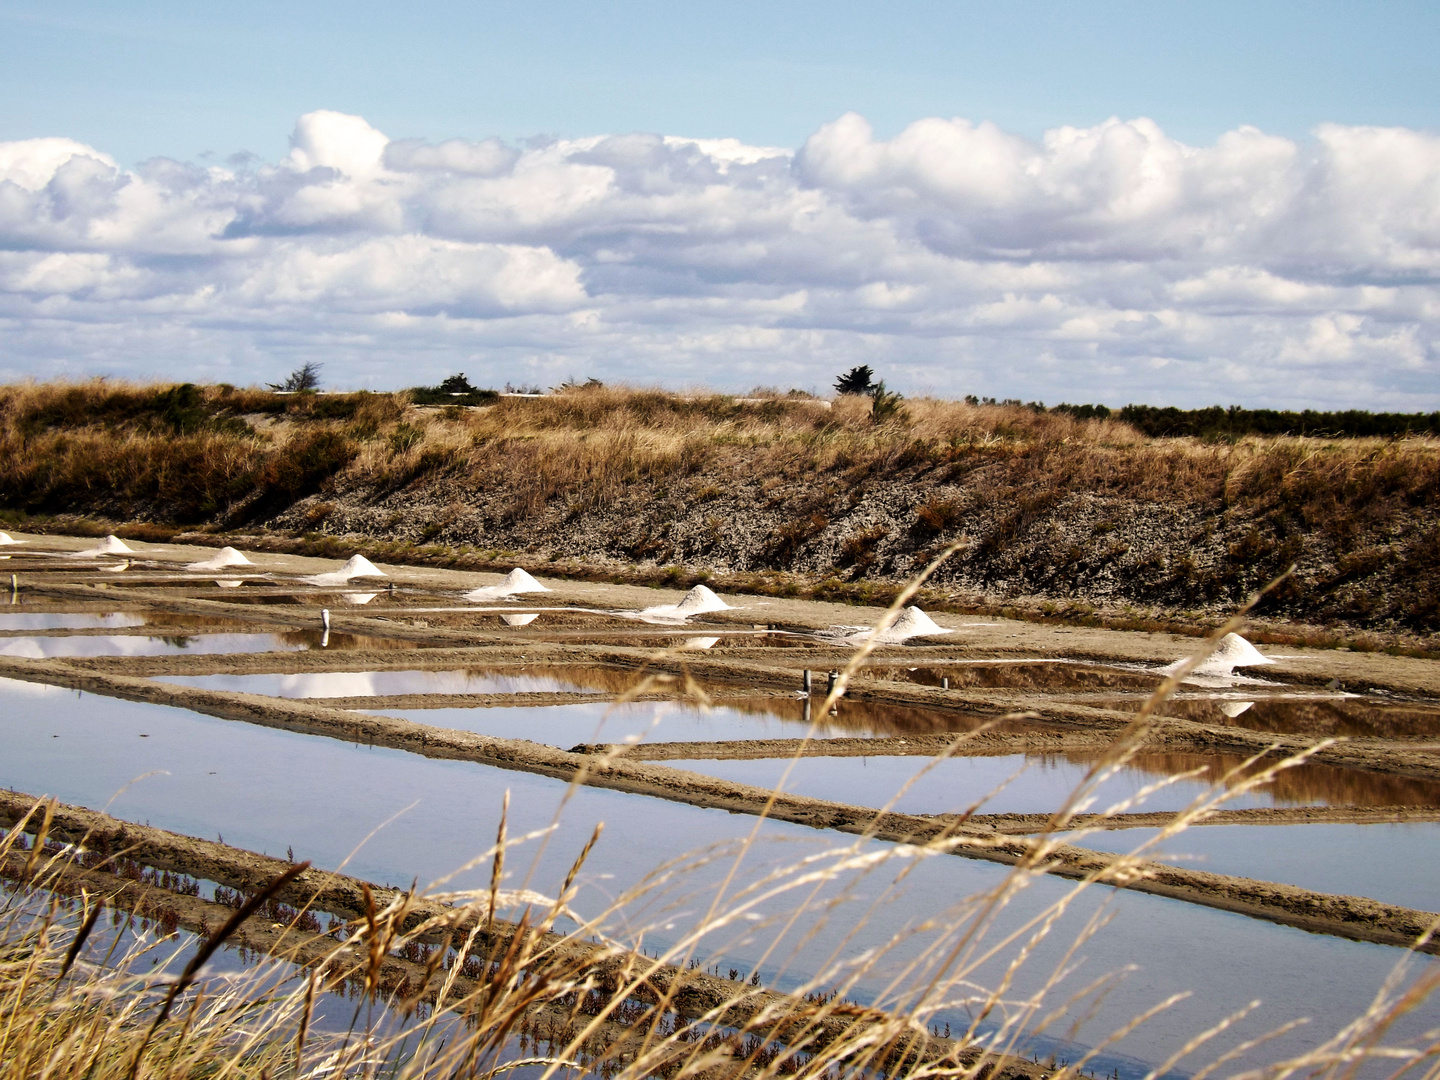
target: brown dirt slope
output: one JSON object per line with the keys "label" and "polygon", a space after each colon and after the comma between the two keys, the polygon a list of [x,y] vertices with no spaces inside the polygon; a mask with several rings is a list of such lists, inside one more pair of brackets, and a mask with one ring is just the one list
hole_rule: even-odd
{"label": "brown dirt slope", "polygon": [[425,544],[597,566],[677,567],[676,574],[799,574],[815,595],[866,599],[911,573],[952,540],[967,544],[936,578],[958,601],[1205,612],[1228,608],[1293,562],[1298,570],[1260,609],[1273,617],[1427,636],[1440,632],[1440,456],[1433,440],[1252,438],[1229,442],[1145,438],[1124,424],[1010,407],[914,400],[904,420],[875,426],[862,399],[753,401],[601,389],[468,408],[418,409],[392,394],[293,398],[220,388],[123,388],[91,385],[0,387],[0,506],[12,514],[78,514],[154,523],[165,535],[187,527],[371,539],[389,545],[392,559]]}

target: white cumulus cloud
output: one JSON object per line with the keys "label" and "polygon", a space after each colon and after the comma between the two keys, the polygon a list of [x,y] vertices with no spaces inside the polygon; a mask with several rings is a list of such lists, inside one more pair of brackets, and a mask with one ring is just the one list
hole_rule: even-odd
{"label": "white cumulus cloud", "polygon": [[970,119],[924,118],[885,140],[855,113],[824,125],[796,150],[638,133],[512,145],[498,139],[394,140],[361,117],[320,110],[299,118],[284,158],[252,169],[202,167],[159,158],[127,170],[100,149],[59,137],[0,143],[0,375],[104,373],[262,381],[313,358],[337,385],[406,386],[460,370],[493,382],[558,380],[569,375],[742,389],[757,383],[825,388],[838,370],[868,362],[900,389],[1041,399],[1440,408],[1440,137],[1423,131],[1325,125],[1301,142],[1242,127],[1205,146],[1185,145],[1145,118],[1050,130],[1037,142]]}

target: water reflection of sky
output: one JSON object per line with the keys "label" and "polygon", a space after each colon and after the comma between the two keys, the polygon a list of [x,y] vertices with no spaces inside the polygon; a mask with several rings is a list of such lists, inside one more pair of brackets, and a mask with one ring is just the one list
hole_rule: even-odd
{"label": "water reflection of sky", "polygon": [[[802,737],[808,729],[803,720],[762,712],[756,704],[744,711],[719,705],[706,709],[675,702],[647,702],[619,704],[601,702],[580,704],[460,708],[367,710],[420,723],[509,738],[525,739],[565,748],[581,743],[619,743],[627,741],[678,742]],[[820,725],[815,732],[816,737],[853,736],[857,732]]]}
{"label": "water reflection of sky", "polygon": [[[1147,851],[1147,856],[1190,868],[1280,882],[1323,892],[1360,896],[1427,911],[1440,911],[1440,862],[1434,855],[1440,848],[1440,822],[1382,824],[1209,825],[1188,830]],[[1129,829],[1087,833],[1079,842],[1088,847],[1115,852],[1129,852],[1154,839],[1155,829]]]}
{"label": "water reflection of sky", "polygon": [[430,694],[496,694],[550,692],[585,692],[586,687],[552,677],[529,674],[498,674],[460,670],[424,671],[424,669],[399,671],[325,672],[274,674],[163,676],[156,680],[214,690],[252,693],[287,698],[327,698]]}
{"label": "water reflection of sky", "polygon": [[[578,908],[589,913],[667,858],[751,833],[756,819],[588,787],[572,792],[560,781],[208,718],[181,710],[0,681],[0,784],[102,809],[127,784],[109,811],[126,818],[279,855],[292,844],[297,855],[333,868],[364,842],[348,870],[362,877],[403,885],[447,872],[485,849],[494,835],[504,791],[511,792],[511,834],[543,827],[560,811],[561,829],[542,850],[533,841],[511,854],[509,885],[549,889],[559,882],[598,820],[607,827],[583,874]],[[1322,937],[1180,902],[1095,888],[1081,896],[1020,972],[1010,996],[1018,999],[1059,963],[1074,934],[1103,901],[1113,902],[1119,918],[1085,946],[1070,987],[1131,963],[1139,966],[1079,1029],[1078,1040],[1090,1043],[1171,993],[1195,989],[1194,997],[1141,1027],[1119,1047],[1134,1058],[1158,1062],[1188,1037],[1253,998],[1265,1004],[1214,1041],[1211,1055],[1301,1014],[1313,1022],[1262,1054],[1262,1061],[1314,1044],[1364,1009],[1401,951]],[[787,987],[833,952],[851,958],[900,934],[900,956],[914,956],[921,943],[900,933],[905,925],[933,918],[939,933],[957,923],[957,902],[1002,880],[1004,867],[943,856],[894,864],[848,880],[855,892],[847,901],[833,885],[820,896],[838,906],[802,920],[808,938],[777,982]],[[659,947],[699,911],[730,864],[724,859],[681,875],[671,908],[657,901],[629,906],[631,927],[654,921],[648,944]],[[773,822],[762,824],[749,866],[772,867],[854,839]],[[1044,877],[1035,881],[1000,912],[989,941],[1069,892],[1070,883]],[[994,985],[1013,949],[976,969],[975,980]],[[753,940],[729,950],[738,968],[764,948]],[[766,975],[793,951],[787,943],[767,962]],[[863,998],[883,981],[877,973],[854,996]],[[465,880],[484,888],[488,863]],[[1401,1029],[1419,1031],[1427,1019],[1411,1016]],[[964,1023],[959,1008],[941,1015],[941,1022]],[[881,905],[867,922],[860,918],[877,899]],[[886,844],[869,844],[871,852],[895,851]]]}
{"label": "water reflection of sky", "polygon": [[[668,761],[664,764],[743,783],[772,788],[789,768],[785,790],[794,794],[873,807],[888,805],[901,812],[926,814],[962,812],[973,808],[976,813],[1047,813],[1056,810],[1083,779],[1089,766],[1064,759],[1019,755],[952,758],[935,763],[924,757],[810,757],[793,761],[782,759]],[[1142,790],[1155,783],[1157,776],[1127,768],[1099,786],[1089,810],[1098,812],[1125,801],[1135,800],[1131,811],[1179,810],[1207,792],[1209,784],[1195,780],[1179,781],[1141,799]],[[1273,800],[1261,793],[1252,793],[1227,803],[1227,807],[1270,806]]]}
{"label": "water reflection of sky", "polygon": [[118,628],[145,625],[146,619],[141,615],[117,612],[101,613],[51,612],[0,612],[0,630],[15,631],[32,631],[62,629]]}
{"label": "water reflection of sky", "polygon": [[233,654],[278,651],[298,651],[309,647],[304,644],[290,644],[274,634],[200,634],[186,636],[102,635],[0,639],[0,655],[37,658],[107,656],[154,656],[184,653],[195,654]]}
{"label": "water reflection of sky", "polygon": [[[931,765],[929,759],[912,757],[826,758],[779,759],[666,761],[669,765],[743,783],[771,788],[789,768],[786,791],[810,797],[880,807],[905,788],[893,807],[908,813],[952,813],[974,808],[977,813],[1049,813],[1057,809],[1090,769],[1090,759],[1084,755],[1012,755],[987,757],[953,757]],[[1374,805],[1440,804],[1440,784],[1307,763],[1282,771],[1268,784],[1225,800],[1225,809],[1301,804]],[[1244,759],[1226,755],[1146,755],[1140,755],[1097,788],[1087,812],[1102,812],[1130,801],[1124,812],[1182,810],[1201,797]],[[1198,771],[1200,775],[1170,783],[1142,797],[1143,791],[1168,777]]]}
{"label": "water reflection of sky", "polygon": [[[209,633],[156,636],[140,635],[112,635],[48,636],[0,638],[0,656],[39,658],[75,657],[234,654],[302,651],[322,648],[337,651],[374,648],[394,648],[397,643],[390,640],[353,635],[303,630],[278,633]],[[412,642],[400,642],[400,647],[414,647]]]}

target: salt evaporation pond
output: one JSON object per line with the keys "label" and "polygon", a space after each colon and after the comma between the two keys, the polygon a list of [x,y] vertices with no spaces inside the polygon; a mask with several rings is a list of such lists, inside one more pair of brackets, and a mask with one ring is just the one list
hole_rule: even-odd
{"label": "salt evaporation pond", "polygon": [[[520,705],[479,708],[389,709],[365,711],[441,727],[533,741],[566,748],[582,743],[663,742],[688,742],[738,739],[798,738],[810,728],[799,715],[793,718],[765,711],[757,706],[754,711],[716,705],[705,709],[682,703],[648,702],[617,704],[598,702],[539,706]],[[852,737],[867,733],[828,723],[816,726],[815,737]]]}
{"label": "salt evaporation pond", "polygon": [[[140,635],[91,635],[0,638],[0,656],[39,658],[232,654],[305,651],[314,649],[349,650],[395,648],[397,643],[384,639],[354,635],[305,630],[276,633],[209,633],[156,636]],[[414,642],[402,642],[401,647],[416,647]]]}
{"label": "salt evaporation pond", "polygon": [[580,693],[589,692],[587,687],[552,677],[533,674],[503,675],[462,670],[404,670],[400,671],[326,672],[229,675],[161,676],[156,681],[230,692],[243,692],[286,698],[328,698],[433,694],[499,694],[551,692]]}
{"label": "salt evaporation pond", "polygon": [[[509,790],[511,835],[546,826],[559,814],[560,828],[547,844],[511,852],[509,885],[547,890],[560,881],[597,820],[606,822],[605,834],[587,865],[576,907],[586,915],[665,860],[757,831],[762,841],[748,857],[756,868],[785,864],[829,846],[857,845],[878,853],[898,849],[780,823],[592,788],[572,792],[558,780],[214,719],[171,707],[118,700],[0,679],[0,783],[176,831],[279,854],[289,846],[321,867],[337,867],[358,847],[347,872],[401,886],[447,873],[486,848],[496,831],[503,791]],[[1075,1033],[1079,1044],[1091,1043],[1171,993],[1195,989],[1195,996],[1131,1034],[1095,1067],[1135,1078],[1193,1034],[1256,997],[1266,1004],[1216,1040],[1204,1059],[1299,1015],[1313,1022],[1233,1066],[1257,1064],[1313,1045],[1361,1012],[1404,951],[1329,938],[1180,902],[1095,887],[1080,895],[1049,937],[1039,944],[1007,997],[1013,1002],[1062,962],[1075,932],[1105,904],[1117,917],[1080,951],[1089,957],[1065,986],[1073,989],[1102,973],[1138,964]],[[792,986],[834,950],[844,958],[881,945],[907,923],[942,916],[963,898],[998,885],[1006,868],[950,856],[887,863],[867,877],[845,879],[852,895],[826,918],[818,913],[800,920],[810,937],[779,973],[773,964],[790,953],[783,946],[761,970],[778,987]],[[661,947],[702,908],[731,863],[720,859],[686,873],[673,907],[657,899],[626,907],[630,928],[654,922],[646,944]],[[1071,892],[1071,884],[1049,877],[1035,880],[1002,910],[987,942]],[[748,940],[726,952],[728,963],[743,968],[764,946]],[[994,985],[1014,948],[1005,948],[1003,959],[977,968],[975,979]],[[864,998],[895,973],[888,967],[850,996]],[[963,1008],[938,1014],[939,1022],[964,1027]],[[1415,1035],[1429,1020],[1410,1016],[1397,1033]],[[465,884],[484,888],[489,865],[468,874]],[[1074,1046],[1043,1041],[1037,1049],[1074,1055]],[[913,955],[918,943],[907,939],[895,962]],[[880,906],[858,928],[854,922],[877,901]],[[819,898],[840,900],[838,884]]]}
{"label": "salt evaporation pond", "polygon": [[0,612],[0,630],[13,631],[35,631],[69,629],[121,628],[145,625],[147,619],[140,615],[120,612],[94,613],[61,612]]}
{"label": "salt evaporation pond", "polygon": [[[784,790],[797,795],[920,814],[956,813],[971,810],[982,814],[1054,812],[1085,777],[1091,761],[1082,755],[1015,754],[994,756],[954,757],[934,763],[923,757],[841,757],[668,760],[667,765],[737,782],[773,788],[789,770]],[[1125,812],[1182,810],[1210,791],[1212,779],[1196,778],[1172,782],[1140,799],[1142,790],[1192,764],[1187,760],[1169,769],[1169,754],[1157,760],[1143,756],[1098,787],[1088,811],[1100,813],[1123,801],[1134,800]],[[1295,802],[1285,794],[1296,784],[1321,797],[1302,800],[1351,805],[1370,774],[1306,764],[1286,771],[1273,783],[1225,800],[1226,809],[1275,806]],[[1440,785],[1428,785],[1431,800],[1440,799]],[[1327,786],[1334,787],[1332,799],[1323,797]],[[1222,770],[1211,770],[1210,776],[1218,780]]]}
{"label": "salt evaporation pond", "polygon": [[[1434,856],[1440,848],[1440,822],[1381,824],[1208,825],[1190,829],[1145,851],[1148,857],[1195,869],[1291,884],[1316,891],[1359,896],[1427,911],[1440,911],[1440,863]],[[1158,829],[1127,829],[1107,832],[1088,832],[1075,842],[1101,851],[1129,852],[1154,839]]]}
{"label": "salt evaporation pond", "polygon": [[[1440,705],[1433,701],[1392,700],[1376,695],[1327,694],[1301,690],[1286,691],[1268,687],[1198,693],[1183,691],[1156,710],[1162,715],[1214,725],[1239,727],[1278,734],[1378,738],[1434,738],[1440,735]],[[1146,700],[1143,695],[1119,696],[1104,694],[1085,696],[1066,694],[1060,700],[1101,708],[1136,712]]]}

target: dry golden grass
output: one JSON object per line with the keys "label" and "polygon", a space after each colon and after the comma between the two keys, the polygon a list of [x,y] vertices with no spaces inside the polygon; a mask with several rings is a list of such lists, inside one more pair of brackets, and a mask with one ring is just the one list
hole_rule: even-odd
{"label": "dry golden grass", "polygon": [[[283,395],[222,387],[129,386],[98,381],[80,384],[21,384],[0,388],[0,484],[6,512],[87,514],[181,526],[237,527],[270,521],[301,499],[319,494],[325,502],[289,525],[304,532],[326,521],[332,490],[368,503],[438,486],[455,512],[434,525],[437,531],[489,497],[490,524],[511,527],[612,512],[659,530],[680,515],[731,496],[773,518],[754,567],[782,570],[872,485],[899,482],[931,495],[907,524],[919,557],[980,521],[968,559],[992,560],[1003,578],[1007,553],[1073,496],[1094,496],[1133,506],[1159,505],[1189,514],[1224,536],[1224,564],[1199,572],[1183,550],[1159,554],[1164,573],[1145,563],[1137,572],[1170,581],[1170,592],[1223,604],[1292,562],[1313,560],[1276,598],[1292,617],[1344,620],[1358,627],[1433,633],[1440,625],[1440,442],[1430,438],[1383,439],[1245,438],[1230,442],[1145,438],[1123,423],[1031,409],[923,399],[906,401],[904,421],[874,424],[867,399],[741,398],[609,387],[579,388],[538,398],[505,397],[480,408],[408,406],[405,394]],[[844,537],[837,569],[850,583],[868,574],[883,534]],[[1122,558],[1132,537],[1072,544],[1076,559]],[[627,552],[635,561],[674,561],[663,541],[647,547],[643,536]]]}

